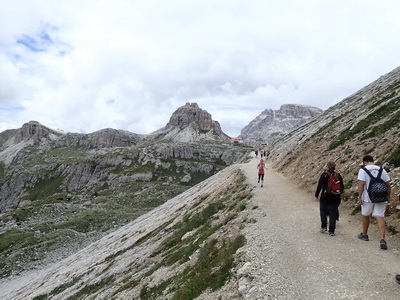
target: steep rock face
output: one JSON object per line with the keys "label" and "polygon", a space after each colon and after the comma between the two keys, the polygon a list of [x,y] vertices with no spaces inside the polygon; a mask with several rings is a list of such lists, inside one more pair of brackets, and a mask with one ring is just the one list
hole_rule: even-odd
{"label": "steep rock face", "polygon": [[214,129],[217,125],[215,125],[210,115],[207,111],[203,110],[199,107],[197,103],[186,103],[185,105],[177,109],[172,115],[169,121],[166,126],[166,129],[169,129],[173,127],[178,127],[179,129],[183,129],[191,125],[195,128],[199,130],[204,130],[206,131]]}
{"label": "steep rock face", "polygon": [[240,135],[245,143],[253,145],[269,144],[285,135],[294,129],[309,121],[316,116],[322,113],[321,109],[312,106],[293,104],[287,104],[281,106],[279,110],[266,109],[245,127],[242,130]]}
{"label": "steep rock face", "polygon": [[230,142],[230,138],[221,130],[221,126],[217,121],[213,121],[211,115],[206,111],[200,108],[197,103],[186,103],[185,105],[177,109],[172,115],[165,128],[155,133],[163,135],[165,139],[169,139],[178,142],[193,142],[207,140],[226,142]]}
{"label": "steep rock face", "polygon": [[54,131],[40,124],[39,122],[35,121],[30,121],[30,122],[23,125],[21,129],[16,132],[14,143],[18,143],[22,141],[33,140],[35,143],[43,138],[47,137],[51,134],[60,135]]}
{"label": "steep rock face", "polygon": [[50,141],[52,140],[56,140],[62,136],[63,136],[63,133],[50,129],[36,121],[31,121],[26,123],[19,129],[6,130],[6,131],[0,133],[0,163],[2,162],[6,165],[10,164],[15,157],[18,153],[20,151],[26,147],[46,140]]}

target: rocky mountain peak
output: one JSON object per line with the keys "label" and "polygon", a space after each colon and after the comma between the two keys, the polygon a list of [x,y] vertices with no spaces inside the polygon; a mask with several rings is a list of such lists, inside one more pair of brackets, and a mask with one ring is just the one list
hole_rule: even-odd
{"label": "rocky mountain peak", "polygon": [[27,146],[35,144],[40,142],[46,139],[50,140],[54,140],[63,135],[63,133],[49,128],[43,125],[36,121],[31,121],[24,124],[21,128],[17,129],[11,129],[0,133],[0,162],[4,162],[6,165],[10,163],[20,150],[24,149]]}
{"label": "rocky mountain peak", "polygon": [[321,114],[324,111],[316,107],[306,105],[294,104],[283,104],[279,110],[266,109],[258,116],[246,126],[242,130],[240,135],[245,143],[252,145],[269,144],[285,135],[294,129],[309,121],[313,118]]}
{"label": "rocky mountain peak", "polygon": [[169,121],[166,126],[166,130],[172,127],[178,127],[179,129],[183,129],[191,125],[194,128],[201,130],[209,130],[213,129],[213,125],[214,121],[212,120],[211,115],[206,111],[200,108],[197,103],[191,103],[187,102],[185,105],[177,109],[172,115]]}
{"label": "rocky mountain peak", "polygon": [[172,115],[165,128],[160,131],[166,133],[165,137],[172,140],[182,142],[189,142],[205,140],[214,140],[218,141],[229,142],[230,138],[223,132],[219,123],[213,120],[211,114],[199,107],[197,103],[191,103],[187,102],[185,105],[177,109]]}
{"label": "rocky mountain peak", "polygon": [[14,142],[17,143],[23,141],[33,140],[35,143],[43,138],[55,133],[60,134],[55,131],[43,125],[36,121],[31,121],[29,122],[24,124],[16,133]]}

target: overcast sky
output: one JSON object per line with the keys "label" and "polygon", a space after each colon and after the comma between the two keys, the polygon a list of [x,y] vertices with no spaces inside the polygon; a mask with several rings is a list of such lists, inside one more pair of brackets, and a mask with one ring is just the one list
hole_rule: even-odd
{"label": "overcast sky", "polygon": [[32,120],[70,132],[90,133],[105,128],[112,128],[147,134],[165,126],[173,112],[187,102],[196,102],[219,122],[224,132],[231,136],[239,135],[241,129],[266,109],[278,109],[283,104],[293,103],[310,105],[325,109],[340,101],[400,65],[400,0],[217,0],[0,0],[0,130],[20,128],[23,124]]}

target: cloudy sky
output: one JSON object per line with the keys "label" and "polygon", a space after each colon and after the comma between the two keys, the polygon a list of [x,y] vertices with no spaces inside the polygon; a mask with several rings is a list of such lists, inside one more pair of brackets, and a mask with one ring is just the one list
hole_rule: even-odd
{"label": "cloudy sky", "polygon": [[265,109],[279,109],[280,105],[290,103],[306,104],[326,109],[400,65],[400,17],[400,0],[217,0],[0,0],[0,130],[20,128],[23,124],[31,120],[69,132],[87,133],[106,128],[122,129],[137,133],[150,133],[165,126],[173,112],[187,102],[197,102],[200,107],[208,111],[228,135],[238,136],[241,129]]}

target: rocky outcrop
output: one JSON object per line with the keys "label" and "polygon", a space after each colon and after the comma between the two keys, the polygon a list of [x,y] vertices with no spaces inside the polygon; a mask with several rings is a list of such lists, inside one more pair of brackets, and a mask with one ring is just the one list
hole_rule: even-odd
{"label": "rocky outcrop", "polygon": [[212,120],[212,116],[206,111],[200,108],[197,103],[186,103],[185,105],[177,109],[172,115],[166,126],[161,130],[156,132],[155,134],[163,136],[163,139],[171,140],[177,142],[189,142],[189,143],[207,140],[225,142],[229,142],[231,138],[222,132],[220,124],[216,121]]}
{"label": "rocky outcrop", "polygon": [[39,141],[43,138],[47,138],[48,137],[52,134],[56,136],[60,135],[60,133],[53,130],[52,130],[36,121],[30,121],[30,122],[23,125],[21,129],[17,130],[14,137],[14,143],[18,143],[22,141],[33,140],[34,142],[38,142]]}
{"label": "rocky outcrop", "polygon": [[41,142],[56,140],[63,135],[63,133],[49,128],[43,125],[36,121],[31,121],[26,123],[19,129],[6,130],[6,131],[0,133],[0,163],[4,163],[6,165],[10,164],[17,154],[23,149],[28,146],[36,144],[37,146]]}
{"label": "rocky outcrop", "polygon": [[246,144],[253,145],[271,144],[273,141],[277,140],[294,129],[309,121],[322,113],[321,109],[314,107],[305,105],[291,104],[286,104],[281,106],[279,110],[266,109],[258,116],[246,126],[242,130],[240,136]]}

